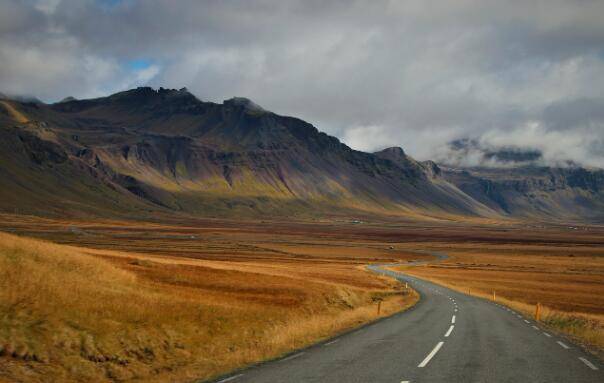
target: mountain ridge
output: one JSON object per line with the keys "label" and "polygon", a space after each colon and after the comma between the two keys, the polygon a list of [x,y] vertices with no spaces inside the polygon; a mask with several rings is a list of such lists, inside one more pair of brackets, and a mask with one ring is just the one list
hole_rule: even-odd
{"label": "mountain ridge", "polygon": [[[290,216],[318,216],[328,214],[356,214],[360,212],[420,217],[465,217],[510,218],[527,216],[536,218],[563,219],[574,218],[571,209],[562,209],[560,214],[546,214],[532,207],[528,216],[507,208],[509,203],[498,204],[473,184],[481,185],[480,176],[460,177],[431,161],[419,162],[410,157],[400,148],[388,148],[375,153],[358,152],[300,119],[267,111],[248,99],[236,97],[219,104],[199,100],[186,89],[171,89],[142,87],[99,98],[84,100],[71,99],[52,104],[32,104],[11,100],[0,112],[0,134],[4,145],[0,170],[5,175],[2,187],[14,205],[44,214],[48,201],[53,201],[55,213],[78,214],[73,205],[61,197],[61,183],[82,192],[74,197],[81,212],[96,214],[106,209],[106,215],[159,211],[166,214],[189,214],[198,216],[267,215]],[[590,207],[604,206],[598,175],[595,189],[580,185],[568,186],[586,190],[582,197],[593,201]],[[56,196],[35,193],[46,186],[36,182],[36,175],[45,178]],[[17,121],[10,112],[11,107],[28,120]],[[577,219],[589,218],[587,212],[581,212]],[[6,201],[0,209],[10,210]]]}

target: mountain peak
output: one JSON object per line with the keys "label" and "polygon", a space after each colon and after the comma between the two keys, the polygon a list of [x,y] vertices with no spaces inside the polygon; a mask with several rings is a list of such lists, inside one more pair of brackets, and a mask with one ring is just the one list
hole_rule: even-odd
{"label": "mountain peak", "polygon": [[133,98],[141,100],[143,99],[150,98],[154,99],[159,97],[160,98],[187,97],[197,99],[194,95],[190,93],[186,87],[179,89],[174,89],[159,87],[157,90],[151,87],[146,86],[144,87],[139,87],[116,93],[108,97],[110,99],[114,99]]}
{"label": "mountain peak", "polygon": [[403,161],[408,161],[408,157],[404,151],[401,147],[389,147],[374,153],[376,156],[390,160],[396,163],[400,163]]}
{"label": "mountain peak", "polygon": [[225,105],[245,108],[247,110],[258,112],[266,112],[266,110],[260,106],[249,99],[244,97],[234,97],[224,101],[223,104]]}

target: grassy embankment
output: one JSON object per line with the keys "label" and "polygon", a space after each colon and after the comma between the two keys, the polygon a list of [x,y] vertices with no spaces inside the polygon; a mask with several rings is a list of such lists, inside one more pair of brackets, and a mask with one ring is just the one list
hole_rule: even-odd
{"label": "grassy embankment", "polygon": [[181,264],[178,260],[124,252],[96,250],[67,246],[0,233],[0,380],[38,382],[57,381],[110,381],[181,382],[210,377],[259,360],[275,357],[377,318],[375,299],[384,298],[381,315],[387,315],[413,304],[417,298],[413,293],[405,295],[392,281],[371,276],[356,266],[343,264],[331,265],[278,264],[264,272],[260,266],[246,271],[244,263],[217,263],[217,268],[211,267],[212,262],[185,258]]}

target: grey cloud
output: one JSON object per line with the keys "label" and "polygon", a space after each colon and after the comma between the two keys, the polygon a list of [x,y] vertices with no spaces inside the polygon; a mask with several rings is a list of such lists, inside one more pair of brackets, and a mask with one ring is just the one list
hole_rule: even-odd
{"label": "grey cloud", "polygon": [[[601,144],[604,133],[604,39],[604,2],[583,0],[515,1],[510,2],[473,0],[449,2],[401,1],[195,1],[125,0],[110,6],[91,0],[53,0],[20,2],[10,0],[0,3],[0,90],[38,95],[47,100],[58,100],[65,96],[90,97],[142,84],[178,88],[186,86],[202,99],[216,101],[243,95],[278,113],[298,116],[343,139],[347,144],[366,151],[399,144],[419,159],[443,157],[448,142],[465,136],[494,145],[534,144],[540,151],[544,141],[551,147],[543,151],[543,160],[559,163],[568,160],[594,165],[604,163]],[[123,62],[141,58],[152,60],[155,66],[143,73],[125,69]]]}
{"label": "grey cloud", "polygon": [[604,126],[604,98],[599,99],[581,98],[579,99],[565,100],[546,106],[543,111],[543,119],[546,124],[553,129],[558,130],[565,130],[579,127],[600,126]]}

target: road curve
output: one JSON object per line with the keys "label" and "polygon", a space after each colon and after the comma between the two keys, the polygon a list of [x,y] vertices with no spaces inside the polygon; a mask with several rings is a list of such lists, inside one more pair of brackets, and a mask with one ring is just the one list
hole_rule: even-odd
{"label": "road curve", "polygon": [[[462,294],[418,278],[387,270],[383,266],[368,266],[372,270],[410,284],[421,296],[420,301],[412,308],[359,329],[273,361],[257,365],[221,378],[214,382],[255,383],[300,382],[366,383],[373,382],[395,383],[414,382],[551,382],[604,383],[604,367],[601,362],[567,340],[548,333],[532,320],[495,303]],[[434,254],[441,259],[447,256]]]}

